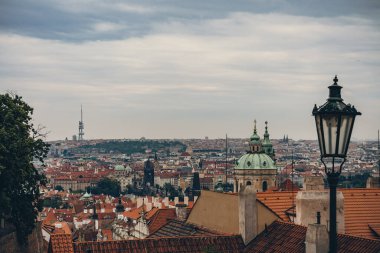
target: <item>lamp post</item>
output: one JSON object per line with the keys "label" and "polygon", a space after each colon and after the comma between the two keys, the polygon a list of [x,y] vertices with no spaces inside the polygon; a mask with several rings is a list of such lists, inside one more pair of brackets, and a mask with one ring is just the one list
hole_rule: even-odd
{"label": "lamp post", "polygon": [[[330,208],[329,213],[330,217],[329,228],[329,253],[337,253],[337,237],[336,214],[336,189],[344,162],[345,162],[355,118],[357,116],[362,114],[356,110],[355,107],[344,103],[341,97],[341,91],[342,87],[338,85],[338,79],[335,75],[334,84],[329,86],[329,97],[326,103],[319,107],[314,106],[312,113],[315,118],[316,125],[321,156],[321,160],[324,165],[330,190]],[[339,164],[339,166],[335,166],[335,162]]]}

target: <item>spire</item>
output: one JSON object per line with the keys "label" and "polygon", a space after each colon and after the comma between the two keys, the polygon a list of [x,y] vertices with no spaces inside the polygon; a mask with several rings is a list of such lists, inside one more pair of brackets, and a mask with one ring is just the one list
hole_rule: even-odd
{"label": "spire", "polygon": [[93,214],[92,218],[95,220],[99,219],[98,218],[98,214],[96,212],[96,202],[94,198],[93,210]]}
{"label": "spire", "polygon": [[264,136],[266,139],[266,136],[269,140],[268,126],[268,122],[266,120],[265,123],[266,127],[265,125],[265,131]]}
{"label": "spire", "polygon": [[116,212],[120,213],[124,212],[124,206],[122,205],[121,198],[121,194],[118,199],[118,204],[116,206]]}
{"label": "spire", "polygon": [[254,121],[254,130],[252,136],[250,138],[250,152],[254,153],[259,152],[261,152],[261,144],[259,135],[257,134],[256,119]]}
{"label": "spire", "polygon": [[257,133],[256,120],[255,118],[254,122],[254,126],[253,133],[250,139],[251,139],[251,142],[259,142],[260,138]]}
{"label": "spire", "polygon": [[262,144],[264,152],[268,155],[273,159],[274,159],[274,153],[273,146],[271,142],[269,137],[268,126],[268,121],[265,121],[265,129],[264,138]]}

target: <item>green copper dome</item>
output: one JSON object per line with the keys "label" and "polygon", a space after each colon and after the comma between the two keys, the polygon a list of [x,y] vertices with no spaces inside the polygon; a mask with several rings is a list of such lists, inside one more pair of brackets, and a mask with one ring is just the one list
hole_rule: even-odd
{"label": "green copper dome", "polygon": [[259,169],[276,169],[274,162],[267,154],[263,153],[248,153],[244,155],[238,160],[236,167],[234,168],[237,169],[246,170]]}
{"label": "green copper dome", "polygon": [[126,168],[122,165],[116,165],[115,168],[116,171],[124,171],[125,169]]}
{"label": "green copper dome", "polygon": [[92,197],[92,194],[87,192],[79,199],[83,200],[88,199]]}

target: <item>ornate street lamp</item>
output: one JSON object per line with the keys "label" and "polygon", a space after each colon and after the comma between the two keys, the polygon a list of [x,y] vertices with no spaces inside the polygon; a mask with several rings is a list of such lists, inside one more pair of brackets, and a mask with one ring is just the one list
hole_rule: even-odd
{"label": "ornate street lamp", "polygon": [[[344,162],[346,161],[346,156],[356,115],[361,115],[361,113],[356,110],[355,107],[344,103],[341,97],[341,86],[338,85],[338,79],[336,75],[333,81],[335,82],[329,87],[329,97],[326,103],[319,107],[315,105],[312,113],[315,118],[316,125],[321,156],[321,160],[325,167],[325,171],[330,189],[330,214],[329,233],[329,252],[333,253],[337,252],[337,237],[336,214],[336,189]],[[335,167],[335,163],[339,163],[339,166]]]}

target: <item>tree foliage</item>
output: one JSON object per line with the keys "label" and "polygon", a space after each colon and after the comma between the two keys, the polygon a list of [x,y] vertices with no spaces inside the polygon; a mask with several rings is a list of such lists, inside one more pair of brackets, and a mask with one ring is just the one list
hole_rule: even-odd
{"label": "tree foliage", "polygon": [[54,190],[60,191],[64,191],[64,188],[60,185],[56,185],[54,188]]}
{"label": "tree foliage", "polygon": [[110,195],[114,197],[118,197],[120,195],[121,189],[120,183],[116,180],[113,180],[109,178],[104,178],[100,180],[95,187],[91,188],[91,192],[94,194],[103,194]]}
{"label": "tree foliage", "polygon": [[35,128],[31,122],[32,118],[33,110],[28,104],[24,102],[20,96],[9,94],[0,94],[0,217],[5,219],[16,227],[18,239],[20,243],[26,242],[26,236],[33,230],[40,205],[38,200],[40,195],[39,186],[46,184],[46,179],[43,174],[39,172],[33,164],[33,160],[40,161],[43,165],[43,160],[46,156],[48,151],[49,145],[44,143],[39,132],[39,128]]}
{"label": "tree foliage", "polygon": [[99,143],[92,145],[85,145],[72,149],[73,153],[88,153],[91,151],[96,150],[102,153],[121,153],[125,154],[140,153],[145,153],[146,149],[152,149],[153,152],[164,149],[168,149],[176,147],[179,151],[183,151],[187,148],[184,144],[179,141],[169,140],[161,141],[163,140],[126,140],[124,141],[108,141]]}

